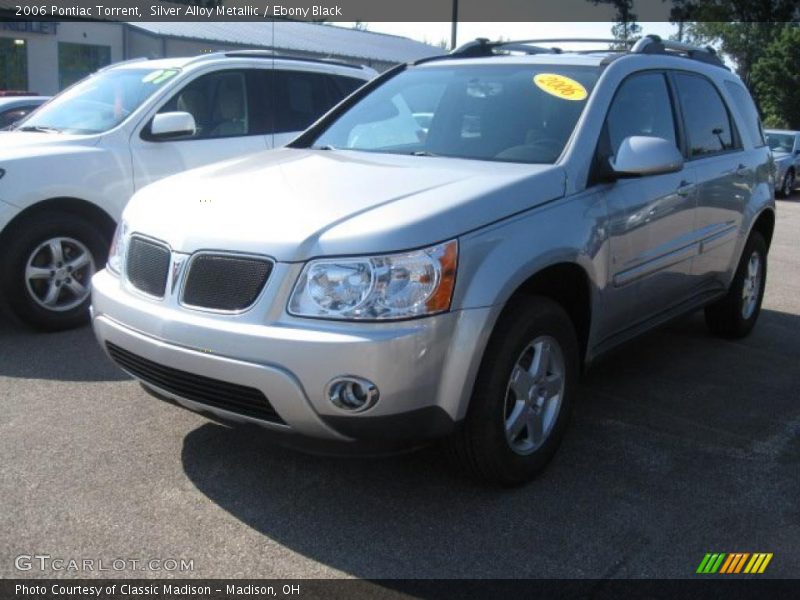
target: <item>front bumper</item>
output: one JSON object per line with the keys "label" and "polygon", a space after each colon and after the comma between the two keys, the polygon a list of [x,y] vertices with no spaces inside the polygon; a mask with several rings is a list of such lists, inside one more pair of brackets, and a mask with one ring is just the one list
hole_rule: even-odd
{"label": "front bumper", "polygon": [[[108,352],[109,343],[148,361],[189,374],[253,388],[262,392],[283,422],[270,422],[216,406],[200,403],[152,385],[161,394],[194,411],[211,414],[222,419],[261,425],[274,431],[337,441],[390,439],[414,441],[446,435],[463,415],[483,346],[489,309],[457,311],[426,318],[394,323],[341,323],[288,317],[267,322],[268,306],[256,307],[246,315],[221,315],[189,310],[152,301],[126,291],[117,278],[102,270],[93,280],[93,323],[100,345]],[[325,397],[325,387],[333,378],[345,375],[361,376],[377,384],[381,399],[368,410],[357,414],[337,408]],[[271,305],[270,293],[258,302]]]}

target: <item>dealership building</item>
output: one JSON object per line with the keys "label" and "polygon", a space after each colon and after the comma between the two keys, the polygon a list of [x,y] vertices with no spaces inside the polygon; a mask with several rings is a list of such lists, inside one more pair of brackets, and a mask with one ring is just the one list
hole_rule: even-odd
{"label": "dealership building", "polygon": [[142,57],[151,58],[189,56],[215,51],[254,48],[271,50],[279,54],[303,57],[333,59],[350,63],[367,65],[382,71],[397,63],[411,61],[443,53],[438,47],[401,37],[316,23],[288,21],[230,22],[91,22],[87,21],[35,22],[0,20],[0,90],[28,90],[47,95],[54,94],[98,69],[115,62]]}

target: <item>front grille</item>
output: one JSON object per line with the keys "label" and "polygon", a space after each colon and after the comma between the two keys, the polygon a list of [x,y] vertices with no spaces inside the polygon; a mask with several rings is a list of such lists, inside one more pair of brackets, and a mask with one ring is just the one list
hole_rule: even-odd
{"label": "front grille", "polygon": [[166,289],[170,258],[170,251],[166,246],[134,236],[130,240],[127,251],[126,275],[128,279],[133,286],[143,292],[156,297],[163,297]]}
{"label": "front grille", "polygon": [[263,258],[210,254],[198,254],[191,260],[183,291],[182,302],[189,306],[214,310],[233,311],[246,309],[254,303],[267,281],[272,269],[273,263]]}
{"label": "front grille", "polygon": [[110,355],[118,365],[136,377],[155,387],[192,401],[238,414],[275,423],[284,423],[263,393],[257,389],[214,379],[175,369],[146,359],[121,348],[107,341],[106,345]]}

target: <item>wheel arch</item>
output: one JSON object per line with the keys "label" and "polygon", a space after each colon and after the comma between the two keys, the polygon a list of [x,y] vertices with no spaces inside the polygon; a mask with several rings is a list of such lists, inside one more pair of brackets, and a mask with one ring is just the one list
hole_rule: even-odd
{"label": "wheel arch", "polygon": [[97,228],[110,244],[116,222],[107,212],[95,204],[88,201],[73,197],[57,197],[38,202],[24,209],[11,220],[0,234],[0,247],[11,236],[15,226],[19,225],[42,214],[54,211],[69,213],[81,217]]}
{"label": "wheel arch", "polygon": [[585,358],[588,346],[592,315],[592,289],[589,275],[583,267],[574,262],[559,262],[540,269],[520,284],[507,299],[498,317],[497,322],[518,302],[524,302],[526,297],[539,296],[549,298],[558,304],[566,311],[573,323],[578,338],[581,362]]}
{"label": "wheel arch", "polygon": [[771,208],[764,208],[754,220],[748,236],[754,232],[758,232],[764,237],[768,250],[769,250],[774,233],[775,223],[775,211]]}

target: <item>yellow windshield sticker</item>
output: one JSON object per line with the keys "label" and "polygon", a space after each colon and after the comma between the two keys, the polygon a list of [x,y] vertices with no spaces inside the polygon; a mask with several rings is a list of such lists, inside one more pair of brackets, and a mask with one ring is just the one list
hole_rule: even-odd
{"label": "yellow windshield sticker", "polygon": [[562,75],[549,73],[543,73],[535,75],[533,79],[536,86],[550,94],[559,98],[576,101],[584,100],[588,95],[586,90],[581,83]]}

